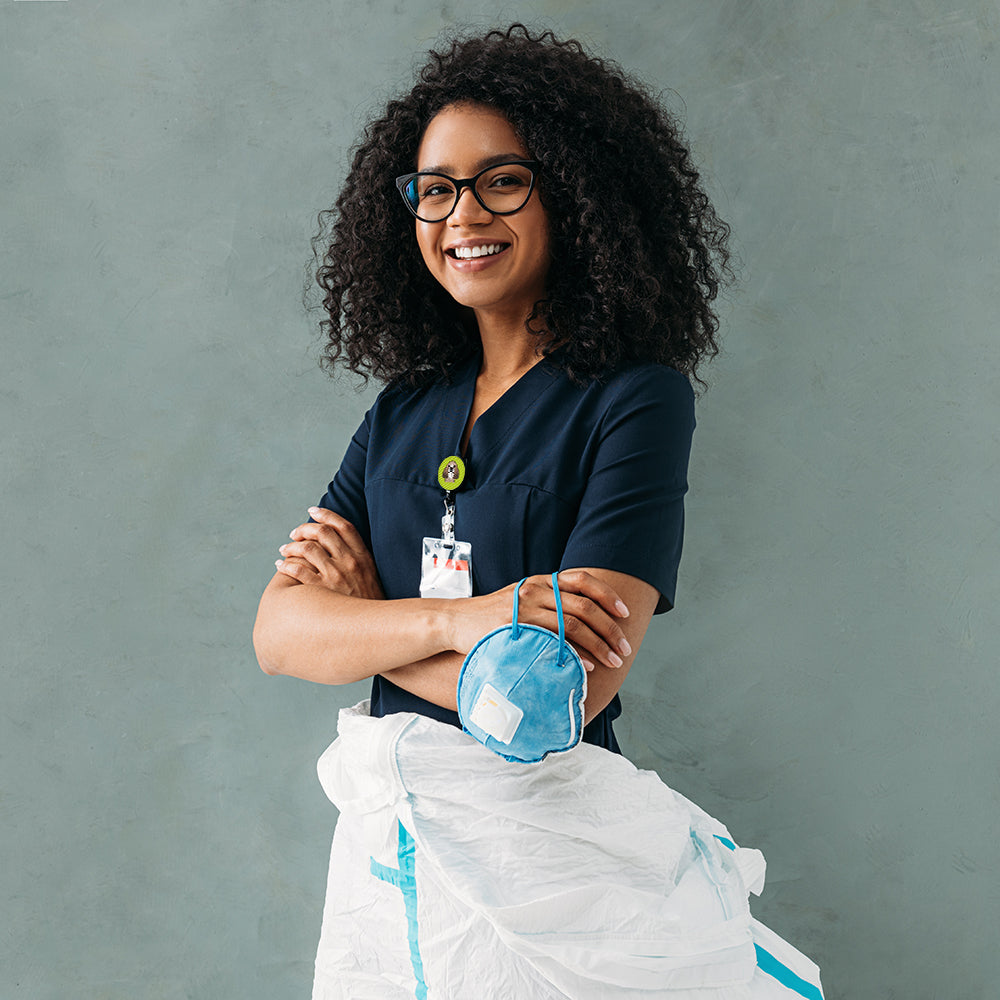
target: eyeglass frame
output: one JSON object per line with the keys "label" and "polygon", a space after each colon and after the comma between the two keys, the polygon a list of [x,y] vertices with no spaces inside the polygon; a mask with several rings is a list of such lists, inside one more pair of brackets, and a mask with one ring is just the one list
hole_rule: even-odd
{"label": "eyeglass frame", "polygon": [[[494,215],[507,216],[520,211],[526,206],[534,190],[538,174],[542,167],[542,162],[537,160],[516,160],[507,160],[489,165],[472,177],[463,179],[458,179],[436,171],[418,171],[400,176],[395,179],[395,184],[406,206],[412,215],[420,221],[431,224],[447,220],[457,207],[464,187],[470,188],[477,203],[486,211]],[[518,208],[507,211],[495,211],[484,203],[476,188],[476,184],[480,177],[492,170],[511,165],[523,166],[530,171],[529,189],[524,201]],[[455,185],[455,197],[451,209],[440,219],[429,220],[421,217],[407,196],[404,187],[419,176],[441,177]]]}

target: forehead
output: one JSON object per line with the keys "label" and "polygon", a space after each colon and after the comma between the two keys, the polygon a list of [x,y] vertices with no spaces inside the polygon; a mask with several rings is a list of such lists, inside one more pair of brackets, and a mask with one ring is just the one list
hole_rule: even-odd
{"label": "forehead", "polygon": [[438,170],[458,176],[469,176],[494,158],[528,158],[528,153],[513,127],[504,115],[498,111],[479,104],[459,104],[445,107],[430,121],[421,140],[417,154],[417,170]]}

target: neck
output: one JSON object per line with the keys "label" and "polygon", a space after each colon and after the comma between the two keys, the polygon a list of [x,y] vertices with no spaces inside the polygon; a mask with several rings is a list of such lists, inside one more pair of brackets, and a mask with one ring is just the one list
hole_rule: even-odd
{"label": "neck", "polygon": [[540,360],[536,339],[525,329],[523,315],[516,318],[492,315],[486,316],[477,313],[477,318],[483,358],[479,377],[488,382],[500,383],[515,380]]}

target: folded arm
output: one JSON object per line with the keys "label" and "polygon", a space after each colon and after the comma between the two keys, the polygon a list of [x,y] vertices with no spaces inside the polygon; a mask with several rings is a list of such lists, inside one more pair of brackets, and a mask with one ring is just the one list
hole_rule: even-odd
{"label": "folded arm", "polygon": [[[262,669],[269,674],[284,674],[322,683],[342,684],[381,674],[412,694],[455,711],[455,691],[463,657],[485,633],[510,622],[514,584],[488,595],[458,600],[419,599],[385,601],[371,555],[350,522],[330,511],[312,508],[316,522],[298,526],[282,550],[283,559],[261,600],[254,632],[254,646]],[[567,635],[590,671],[586,712],[587,722],[605,707],[618,690],[640,646],[658,597],[654,588],[632,576],[597,568],[563,570],[559,578]],[[521,587],[519,620],[558,630],[553,590],[548,577],[532,577]]]}
{"label": "folded arm", "polygon": [[347,684],[440,653],[449,647],[446,634],[447,616],[440,612],[445,601],[416,599],[389,601],[344,595],[320,585],[302,584],[280,572],[270,581],[261,599],[253,635],[255,651],[262,669],[269,674],[283,674],[326,684]]}
{"label": "folded arm", "polygon": [[[560,572],[560,589],[565,607],[571,597],[564,588],[564,580],[569,581],[579,572],[585,573],[611,589],[629,610],[628,617],[615,619],[627,646],[617,646],[616,653],[621,662],[621,666],[614,666],[599,658],[588,674],[588,691],[585,706],[585,725],[604,710],[619,690],[640,648],[658,599],[658,592],[650,585],[632,576],[599,568],[585,568]],[[456,691],[459,673],[464,659],[464,653],[448,651],[424,660],[379,672],[395,684],[413,694],[453,711],[457,710]],[[572,629],[571,622],[581,622],[583,618],[565,617],[568,634]],[[584,659],[589,653],[570,638]],[[518,618],[523,621],[528,620],[522,609]],[[554,623],[545,626],[557,631]],[[510,609],[505,620],[510,621]]]}

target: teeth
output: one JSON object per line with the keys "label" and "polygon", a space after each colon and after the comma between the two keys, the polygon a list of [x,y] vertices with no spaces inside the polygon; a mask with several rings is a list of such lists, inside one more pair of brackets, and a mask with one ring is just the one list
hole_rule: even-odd
{"label": "teeth", "polygon": [[504,248],[504,244],[494,244],[490,245],[472,247],[466,246],[454,247],[452,253],[459,259],[472,259],[484,256],[492,255],[498,253]]}

